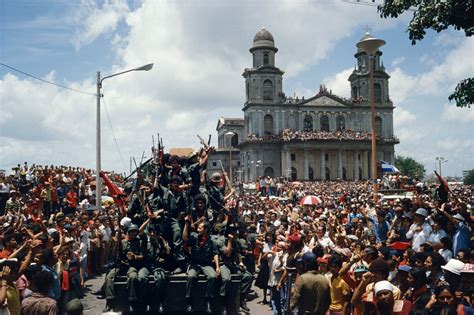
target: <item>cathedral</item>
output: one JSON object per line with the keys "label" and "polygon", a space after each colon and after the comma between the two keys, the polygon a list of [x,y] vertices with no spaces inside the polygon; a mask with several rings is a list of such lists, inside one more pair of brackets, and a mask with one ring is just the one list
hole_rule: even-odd
{"label": "cathedral", "polygon": [[[276,56],[278,51],[272,34],[263,27],[255,36],[250,51],[252,58],[252,67],[244,69],[245,91],[246,100],[243,106],[244,118],[220,118],[217,123],[218,145],[216,153],[210,157],[208,166],[210,171],[220,170],[220,162],[225,170],[231,173],[234,180],[253,181],[260,176],[285,176],[295,180],[355,180],[371,178],[371,116],[369,92],[370,76],[369,57],[365,52],[357,50],[355,54],[356,66],[348,79],[351,93],[351,99],[336,96],[322,85],[316,95],[306,99],[286,96],[283,90],[283,71],[277,67]],[[394,107],[389,95],[388,75],[381,60],[382,53],[379,49],[374,56],[374,97],[376,117],[375,121],[377,144],[377,165],[382,161],[394,163],[394,145],[399,143],[393,132],[393,111]],[[371,35],[366,33],[362,40]]]}

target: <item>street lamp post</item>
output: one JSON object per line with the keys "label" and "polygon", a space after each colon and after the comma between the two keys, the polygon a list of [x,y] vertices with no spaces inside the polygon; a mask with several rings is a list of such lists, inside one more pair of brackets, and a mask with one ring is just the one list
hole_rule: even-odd
{"label": "street lamp post", "polygon": [[447,160],[443,157],[436,157],[437,162],[438,160],[439,166],[439,174],[441,178],[442,176],[442,166],[440,166],[444,163],[448,162],[448,160]]}
{"label": "street lamp post", "polygon": [[97,73],[97,96],[96,117],[96,206],[97,210],[101,210],[101,194],[102,188],[100,175],[101,167],[101,133],[100,104],[101,90],[102,86],[102,82],[106,79],[123,74],[134,71],[150,71],[153,67],[153,63],[151,63],[146,65],[114,74],[101,78],[100,70]]}
{"label": "street lamp post", "polygon": [[372,177],[374,185],[374,199],[377,200],[377,170],[376,147],[376,134],[375,117],[374,86],[375,55],[378,49],[385,44],[385,40],[378,39],[373,37],[367,32],[362,40],[355,45],[361,50],[367,53],[369,58],[370,70],[370,97],[371,119],[371,148],[372,152],[371,157]]}

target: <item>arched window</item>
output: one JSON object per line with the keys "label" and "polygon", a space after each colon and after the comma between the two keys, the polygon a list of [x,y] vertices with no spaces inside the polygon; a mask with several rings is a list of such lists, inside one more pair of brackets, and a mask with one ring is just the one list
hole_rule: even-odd
{"label": "arched window", "polygon": [[346,126],[345,128],[345,120],[344,116],[338,116],[336,120],[336,124],[337,128],[335,129],[340,130],[345,130]]}
{"label": "arched window", "polygon": [[264,65],[268,65],[269,63],[269,56],[266,52],[263,56],[263,63]]}
{"label": "arched window", "polygon": [[347,175],[346,168],[343,167],[342,170],[342,178],[343,180],[347,180]]}
{"label": "arched window", "polygon": [[326,167],[325,170],[325,178],[326,180],[330,180],[330,171],[329,167]]}
{"label": "arched window", "polygon": [[231,140],[231,146],[233,147],[237,146],[239,141],[238,138],[238,134],[235,133],[232,137]]}
{"label": "arched window", "polygon": [[288,128],[294,130],[296,130],[297,129],[296,124],[296,116],[292,114],[288,117]]}
{"label": "arched window", "polygon": [[375,83],[374,86],[374,101],[377,102],[381,102],[381,87],[379,83]]}
{"label": "arched window", "polygon": [[269,135],[273,134],[273,119],[272,115],[268,114],[264,116],[264,135]]}
{"label": "arched window", "polygon": [[291,167],[291,179],[292,181],[296,181],[297,179],[297,171],[295,167]]}
{"label": "arched window", "polygon": [[382,137],[382,118],[378,116],[375,119],[375,128],[376,136],[378,137]]}
{"label": "arched window", "polygon": [[271,81],[272,80],[265,80],[263,84],[263,99],[266,100],[273,100],[273,85]]}
{"label": "arched window", "polygon": [[352,87],[352,92],[351,94],[353,95],[351,95],[353,99],[356,99],[358,96],[358,91],[357,87]]}
{"label": "arched window", "polygon": [[309,180],[314,180],[314,170],[310,167],[309,166],[308,172],[308,176]]}
{"label": "arched window", "polygon": [[329,119],[327,115],[322,115],[324,116],[321,116],[320,120],[320,124],[321,128],[320,126],[321,131],[329,131]]}
{"label": "arched window", "polygon": [[250,85],[248,82],[246,85],[246,91],[247,99],[251,98],[250,97]]}
{"label": "arched window", "polygon": [[274,171],[272,167],[269,167],[265,168],[264,172],[264,176],[267,176],[274,177]]}
{"label": "arched window", "polygon": [[359,178],[360,180],[364,177],[363,176],[362,168],[359,168],[358,172],[359,170]]}
{"label": "arched window", "polygon": [[313,131],[313,120],[311,116],[310,115],[306,115],[304,118],[304,131]]}

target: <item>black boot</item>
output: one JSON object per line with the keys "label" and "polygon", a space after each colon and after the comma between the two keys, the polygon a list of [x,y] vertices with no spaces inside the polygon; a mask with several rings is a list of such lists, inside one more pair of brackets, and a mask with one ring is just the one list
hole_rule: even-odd
{"label": "black boot", "polygon": [[113,311],[113,307],[112,302],[111,300],[107,300],[106,305],[102,312],[105,313]]}
{"label": "black boot", "polygon": [[240,304],[241,309],[245,311],[245,312],[249,312],[250,310],[246,303],[246,300],[245,299],[241,299]]}

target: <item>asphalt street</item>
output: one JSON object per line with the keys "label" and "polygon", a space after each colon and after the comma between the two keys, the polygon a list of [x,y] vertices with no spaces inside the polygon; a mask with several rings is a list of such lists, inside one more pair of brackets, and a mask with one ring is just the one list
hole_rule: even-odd
{"label": "asphalt street", "polygon": [[[94,315],[99,314],[114,315],[118,315],[122,313],[116,312],[101,313],[105,306],[105,300],[99,299],[91,293],[98,290],[102,284],[103,280],[103,277],[96,277],[98,278],[93,278],[86,281],[86,285],[85,296],[82,301],[84,306],[84,315]],[[255,287],[253,288],[259,296],[252,300],[247,303],[250,309],[250,313],[240,312],[241,315],[251,314],[254,315],[269,315],[273,314],[270,310],[269,306],[257,303],[262,300],[262,291]]]}

